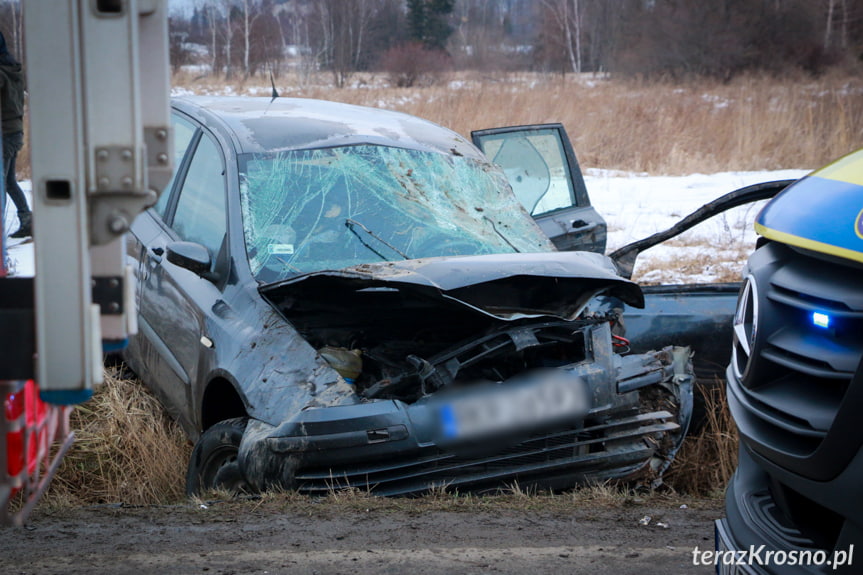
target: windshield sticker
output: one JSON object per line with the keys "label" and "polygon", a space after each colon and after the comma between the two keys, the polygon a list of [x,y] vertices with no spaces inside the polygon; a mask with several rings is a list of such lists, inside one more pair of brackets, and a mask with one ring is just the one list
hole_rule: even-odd
{"label": "windshield sticker", "polygon": [[269,244],[267,247],[267,253],[273,255],[273,254],[280,255],[289,255],[294,253],[294,244]]}

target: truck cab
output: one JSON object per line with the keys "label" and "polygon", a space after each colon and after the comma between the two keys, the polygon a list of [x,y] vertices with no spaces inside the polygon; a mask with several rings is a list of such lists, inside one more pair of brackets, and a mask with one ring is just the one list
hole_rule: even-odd
{"label": "truck cab", "polygon": [[733,324],[733,353],[727,372],[727,401],[740,435],[738,466],[726,493],[726,517],[716,523],[716,547],[726,558],[736,551],[764,546],[777,559],[757,565],[721,565],[718,573],[799,574],[830,572],[861,572],[853,564],[854,547],[863,543],[863,498],[859,497],[863,468],[863,430],[858,423],[863,394],[863,154],[862,149],[814,173],[786,189],[762,210],[755,223],[760,240],[746,267]]}

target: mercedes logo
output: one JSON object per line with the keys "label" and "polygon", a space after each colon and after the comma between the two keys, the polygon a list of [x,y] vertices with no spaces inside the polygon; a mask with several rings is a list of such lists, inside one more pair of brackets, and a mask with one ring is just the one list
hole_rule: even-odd
{"label": "mercedes logo", "polygon": [[739,293],[737,307],[733,322],[733,336],[732,365],[734,372],[738,379],[743,380],[749,367],[757,333],[758,311],[758,294],[755,279],[751,274],[746,277]]}

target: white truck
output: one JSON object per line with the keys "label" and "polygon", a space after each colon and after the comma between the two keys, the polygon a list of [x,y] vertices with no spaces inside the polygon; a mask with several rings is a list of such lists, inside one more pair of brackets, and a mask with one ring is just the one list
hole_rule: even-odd
{"label": "white truck", "polygon": [[[23,0],[34,213],[36,278],[5,278],[5,269],[0,268],[0,389],[5,407],[0,426],[0,523],[21,524],[43,491],[73,437],[68,428],[68,407],[91,397],[93,385],[102,379],[102,353],[122,348],[135,327],[133,276],[125,260],[125,234],[137,214],[153,203],[171,176],[173,159],[169,107],[167,0],[57,0],[48,7],[38,0]],[[0,266],[6,260],[0,239]]]}

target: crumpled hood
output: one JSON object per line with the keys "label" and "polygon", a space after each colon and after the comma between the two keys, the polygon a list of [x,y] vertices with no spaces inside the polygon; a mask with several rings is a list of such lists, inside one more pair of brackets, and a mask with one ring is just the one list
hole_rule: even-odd
{"label": "crumpled hood", "polygon": [[856,261],[863,262],[863,150],[859,150],[794,183],[782,192],[763,209],[756,220],[755,229],[761,236],[790,245]]}
{"label": "crumpled hood", "polygon": [[464,306],[486,315],[505,320],[547,316],[570,320],[577,317],[591,298],[600,293],[616,296],[631,306],[644,307],[644,297],[638,285],[617,275],[610,260],[603,255],[584,252],[546,252],[445,257],[366,264],[343,269],[313,272],[261,287],[260,292],[290,319],[295,315],[310,316],[317,311],[332,312],[333,308],[343,308],[345,312],[368,307],[364,301],[392,309],[394,305],[410,309],[420,302],[426,304],[435,301]]}

